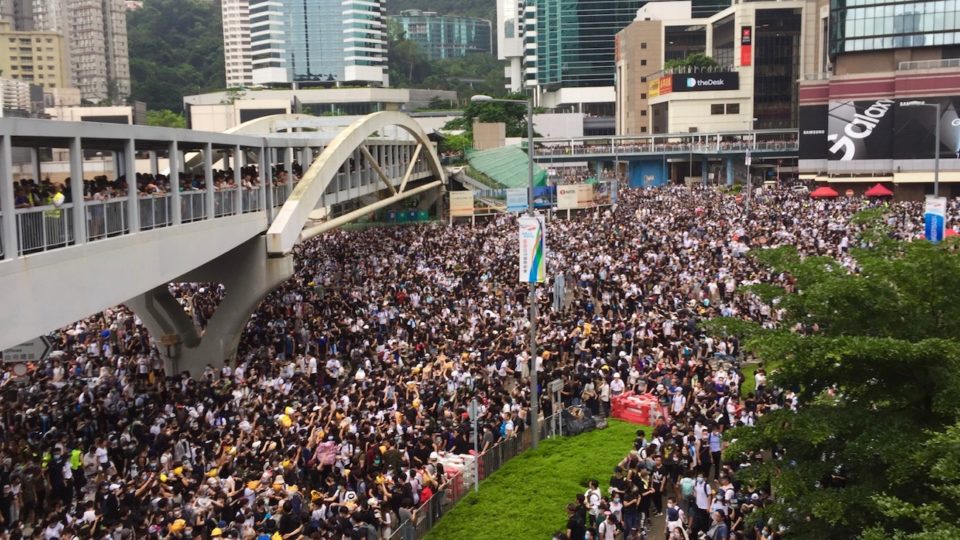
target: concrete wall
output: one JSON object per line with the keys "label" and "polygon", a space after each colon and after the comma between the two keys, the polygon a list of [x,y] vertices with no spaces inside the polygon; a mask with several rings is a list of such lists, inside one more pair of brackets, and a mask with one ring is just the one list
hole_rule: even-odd
{"label": "concrete wall", "polygon": [[630,187],[656,187],[665,185],[669,182],[667,162],[659,160],[652,160],[632,161],[628,163],[628,175]]}

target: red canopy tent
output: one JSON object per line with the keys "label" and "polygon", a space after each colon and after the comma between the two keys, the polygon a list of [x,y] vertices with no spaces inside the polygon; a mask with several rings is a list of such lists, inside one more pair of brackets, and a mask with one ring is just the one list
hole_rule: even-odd
{"label": "red canopy tent", "polygon": [[892,197],[893,195],[892,191],[881,184],[878,183],[872,187],[865,192],[865,196],[870,197]]}
{"label": "red canopy tent", "polygon": [[810,193],[810,197],[815,199],[820,198],[835,198],[839,196],[838,192],[828,186],[821,186]]}

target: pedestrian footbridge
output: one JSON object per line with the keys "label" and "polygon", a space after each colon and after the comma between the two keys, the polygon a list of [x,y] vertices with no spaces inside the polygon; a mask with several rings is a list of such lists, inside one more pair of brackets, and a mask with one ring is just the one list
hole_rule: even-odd
{"label": "pedestrian footbridge", "polygon": [[[196,372],[209,362],[215,366],[234,354],[244,323],[265,295],[293,274],[292,250],[299,241],[413,195],[442,191],[447,179],[434,148],[416,121],[399,112],[378,112],[333,131],[306,115],[283,115],[253,120],[225,134],[156,127],[9,118],[0,119],[0,299],[0,351],[117,304],[127,304],[151,330],[170,369]],[[227,295],[201,335],[167,289],[167,283],[208,281],[225,284]],[[89,169],[103,156],[112,157],[116,177],[102,191]],[[59,156],[67,163],[69,181],[44,183],[44,163]],[[37,182],[48,199],[36,201]],[[303,168],[298,181],[291,172]],[[65,184],[60,196],[54,186]],[[232,171],[230,179],[217,171]]]}

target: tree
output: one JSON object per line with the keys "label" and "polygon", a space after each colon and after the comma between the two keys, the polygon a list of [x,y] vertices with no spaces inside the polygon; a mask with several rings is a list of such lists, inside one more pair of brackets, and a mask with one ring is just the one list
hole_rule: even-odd
{"label": "tree", "polygon": [[128,37],[133,99],[146,102],[151,109],[183,110],[182,96],[222,89],[225,85],[221,16],[219,3],[200,0],[150,0],[140,9],[127,13]]}
{"label": "tree", "polygon": [[714,68],[719,66],[715,59],[702,53],[693,53],[682,59],[675,59],[669,60],[664,63],[664,69],[674,70],[690,68],[700,69],[707,68]]}
{"label": "tree", "polygon": [[461,134],[453,135],[447,135],[442,138],[440,142],[440,153],[454,153],[458,155],[463,156],[467,150],[473,147],[472,135],[465,133]]}
{"label": "tree", "polygon": [[[472,129],[474,121],[495,123],[500,122],[506,123],[506,137],[527,137],[526,105],[519,103],[485,102],[469,102],[462,116],[447,123],[443,129],[457,129],[464,130],[472,136]],[[526,96],[518,93],[505,96],[505,99],[527,100]]]}
{"label": "tree", "polygon": [[430,65],[426,54],[417,42],[407,39],[404,31],[398,22],[390,19],[387,26],[388,56],[388,69],[391,85],[397,87],[412,87],[423,81],[429,73]]}
{"label": "tree", "polygon": [[154,126],[177,128],[186,128],[186,120],[183,115],[164,108],[163,110],[151,110],[147,111],[146,121],[147,125]]}
{"label": "tree", "polygon": [[745,338],[745,348],[766,361],[782,363],[771,379],[775,384],[795,391],[802,405],[796,413],[784,408],[764,415],[754,428],[736,428],[724,457],[733,460],[773,450],[773,457],[741,470],[745,483],[768,488],[777,501],[763,508],[756,518],[771,519],[788,527],[792,538],[906,538],[913,539],[955,538],[960,499],[956,441],[960,436],[960,305],[960,260],[955,243],[901,242],[891,240],[876,212],[857,217],[862,227],[861,247],[850,251],[860,270],[854,274],[830,257],[802,257],[791,247],[760,251],[754,255],[776,275],[788,275],[796,282],[789,289],[769,284],[752,288],[754,294],[787,310],[782,329],[766,330],[741,320],[717,319],[708,325],[716,331],[737,333]]}

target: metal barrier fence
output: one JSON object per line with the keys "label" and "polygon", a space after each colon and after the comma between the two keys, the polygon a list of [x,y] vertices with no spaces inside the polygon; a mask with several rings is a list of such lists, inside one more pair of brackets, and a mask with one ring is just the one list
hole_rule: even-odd
{"label": "metal barrier fence", "polygon": [[260,200],[260,188],[253,189],[245,188],[244,187],[242,197],[242,212],[245,213],[257,212],[262,210]]}
{"label": "metal barrier fence", "polygon": [[147,230],[155,228],[168,226],[171,222],[171,213],[170,209],[171,197],[169,194],[156,194],[141,197],[139,201],[139,213],[141,230]]}
{"label": "metal barrier fence", "polygon": [[[446,484],[442,487],[427,501],[422,501],[416,509],[413,518],[402,522],[385,537],[386,540],[420,540],[425,537],[445,513],[451,509],[474,488],[474,482],[482,481],[501,468],[507,461],[529,449],[532,445],[531,432],[528,428],[520,435],[503,440],[480,455],[476,466],[468,470],[462,470],[447,480]],[[556,415],[540,420],[539,427],[541,441],[560,434],[555,431]]]}
{"label": "metal barrier fence", "polygon": [[286,201],[289,195],[292,190],[292,186],[282,184],[273,186],[273,206],[276,207],[282,206]]}
{"label": "metal barrier fence", "polygon": [[206,195],[206,191],[198,191],[194,192],[183,192],[180,194],[181,206],[181,222],[185,223],[205,219],[206,217],[206,208],[205,203]]}
{"label": "metal barrier fence", "polygon": [[52,205],[16,210],[16,217],[19,251],[20,255],[35,253],[66,246],[74,242],[73,211],[73,204],[65,204],[58,208]]}
{"label": "metal barrier fence", "polygon": [[234,188],[214,192],[214,216],[219,217],[237,214],[236,207],[236,192],[238,188]]}
{"label": "metal barrier fence", "polygon": [[85,205],[87,238],[91,241],[105,238],[128,232],[127,221],[127,198],[99,201],[88,201]]}

